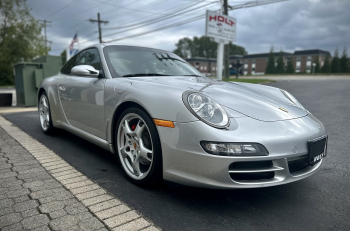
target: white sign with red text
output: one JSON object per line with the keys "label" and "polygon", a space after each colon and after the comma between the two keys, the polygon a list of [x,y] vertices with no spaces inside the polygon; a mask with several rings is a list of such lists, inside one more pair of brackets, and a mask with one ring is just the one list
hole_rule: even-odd
{"label": "white sign with red text", "polygon": [[222,41],[229,42],[227,41],[234,42],[236,39],[236,19],[219,13],[207,10],[206,17],[206,36],[214,38],[219,40]]}

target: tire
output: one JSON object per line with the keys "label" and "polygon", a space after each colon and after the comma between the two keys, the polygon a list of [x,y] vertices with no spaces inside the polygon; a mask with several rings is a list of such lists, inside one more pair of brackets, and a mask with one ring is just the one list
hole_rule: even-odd
{"label": "tire", "polygon": [[38,104],[39,120],[42,130],[45,134],[50,135],[54,134],[56,130],[52,123],[52,120],[50,106],[48,98],[46,92],[43,92],[40,96]]}
{"label": "tire", "polygon": [[148,187],[156,185],[162,181],[162,156],[160,140],[156,127],[152,119],[143,109],[132,107],[125,110],[120,116],[116,124],[114,140],[117,155],[126,176],[131,182],[139,186]]}

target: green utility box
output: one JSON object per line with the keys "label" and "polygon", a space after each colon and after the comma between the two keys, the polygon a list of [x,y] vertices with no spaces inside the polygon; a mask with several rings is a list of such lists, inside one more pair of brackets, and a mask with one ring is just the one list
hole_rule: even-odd
{"label": "green utility box", "polygon": [[52,76],[58,73],[62,66],[62,60],[60,56],[56,56],[46,55],[33,60],[30,62],[24,62],[18,63],[14,65],[15,79],[15,84],[17,99],[17,106],[24,106],[28,107],[37,105],[37,92],[38,88],[43,80],[48,77]]}

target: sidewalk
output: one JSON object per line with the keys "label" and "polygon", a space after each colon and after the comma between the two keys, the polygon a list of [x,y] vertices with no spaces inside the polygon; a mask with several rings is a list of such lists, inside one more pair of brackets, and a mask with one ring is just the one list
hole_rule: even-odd
{"label": "sidewalk", "polygon": [[148,231],[159,230],[141,214],[129,207],[79,172],[53,152],[9,122],[0,115],[0,229],[4,231],[15,230],[65,230],[141,230]]}

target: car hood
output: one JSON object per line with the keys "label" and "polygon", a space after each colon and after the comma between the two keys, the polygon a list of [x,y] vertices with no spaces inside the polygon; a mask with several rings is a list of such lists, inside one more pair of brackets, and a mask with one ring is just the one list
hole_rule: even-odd
{"label": "car hood", "polygon": [[251,84],[244,84],[219,81],[204,77],[136,77],[130,78],[134,81],[141,81],[170,86],[179,88],[185,91],[189,90],[202,93],[210,97],[223,106],[255,119],[268,122],[293,119],[302,117],[307,115],[306,111],[291,102],[282,94],[278,88],[269,87],[261,85]]}

